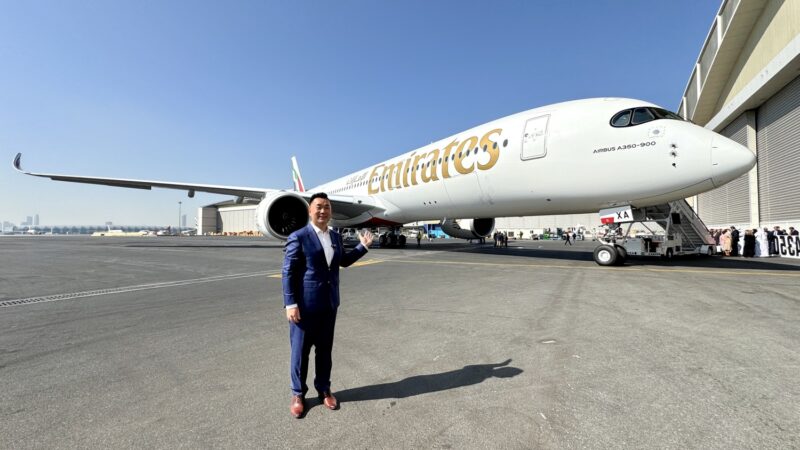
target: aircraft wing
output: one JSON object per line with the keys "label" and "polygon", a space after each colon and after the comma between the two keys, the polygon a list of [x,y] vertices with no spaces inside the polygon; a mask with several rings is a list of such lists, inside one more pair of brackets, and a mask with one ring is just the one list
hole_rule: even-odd
{"label": "aircraft wing", "polygon": [[21,168],[21,153],[17,153],[13,163],[15,170],[28,175],[47,178],[54,180],[89,184],[104,185],[149,190],[153,187],[188,191],[191,198],[195,192],[204,192],[256,199],[261,199],[268,193],[275,190],[271,189],[213,185],[157,181],[93,177],[58,174],[35,173],[26,171]]}
{"label": "aircraft wing", "polygon": [[[373,213],[385,210],[384,206],[379,204],[371,197],[343,195],[334,195],[328,195],[333,211],[333,218],[339,220],[351,219],[362,215],[369,212]],[[299,194],[304,197],[307,202],[310,198],[312,193],[304,192]]]}
{"label": "aircraft wing", "polygon": [[[189,197],[193,197],[195,192],[206,192],[260,200],[269,194],[281,190],[247,187],[225,186],[201,184],[128,179],[79,176],[59,174],[33,173],[23,170],[21,166],[21,153],[18,153],[13,162],[14,169],[26,175],[48,178],[52,180],[140,189],[150,190],[154,187],[189,191]],[[328,197],[332,204],[337,219],[344,219],[357,217],[370,211],[383,210],[383,206],[376,203],[372,197],[340,195],[332,195]],[[302,197],[309,200],[313,192],[296,192]]]}

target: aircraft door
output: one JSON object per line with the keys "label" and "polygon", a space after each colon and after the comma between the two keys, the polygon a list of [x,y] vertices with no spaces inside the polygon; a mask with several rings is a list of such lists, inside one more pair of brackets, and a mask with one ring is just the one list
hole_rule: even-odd
{"label": "aircraft door", "polygon": [[522,147],[521,160],[527,160],[537,158],[541,158],[545,156],[547,151],[547,130],[550,114],[529,119],[526,123],[522,143]]}

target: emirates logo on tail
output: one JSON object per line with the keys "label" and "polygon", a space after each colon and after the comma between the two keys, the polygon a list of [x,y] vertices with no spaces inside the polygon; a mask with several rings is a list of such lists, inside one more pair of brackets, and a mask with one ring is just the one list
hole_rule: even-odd
{"label": "emirates logo on tail", "polygon": [[305,192],[304,185],[300,173],[296,158],[294,156],[291,158],[292,166],[292,175],[294,190],[298,192]]}

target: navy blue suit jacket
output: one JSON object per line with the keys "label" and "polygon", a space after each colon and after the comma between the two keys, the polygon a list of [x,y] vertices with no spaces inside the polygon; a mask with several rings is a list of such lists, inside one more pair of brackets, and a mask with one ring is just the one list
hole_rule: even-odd
{"label": "navy blue suit jacket", "polygon": [[334,250],[333,257],[329,268],[327,263],[322,245],[312,225],[310,224],[290,234],[285,246],[285,256],[282,271],[282,281],[285,306],[297,304],[301,312],[321,312],[335,310],[340,305],[339,290],[339,266],[347,267],[367,253],[367,249],[360,244],[350,251],[344,251],[340,234],[330,230],[330,235]]}

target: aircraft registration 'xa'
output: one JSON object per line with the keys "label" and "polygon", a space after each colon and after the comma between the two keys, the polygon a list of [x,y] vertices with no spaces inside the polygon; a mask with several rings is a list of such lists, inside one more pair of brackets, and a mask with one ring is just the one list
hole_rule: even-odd
{"label": "aircraft registration 'xa'", "polygon": [[[493,231],[495,217],[597,212],[616,207],[642,208],[682,199],[719,187],[750,170],[757,160],[751,150],[731,140],[687,121],[672,112],[638,99],[600,98],[565,102],[529,110],[483,124],[305,191],[294,163],[295,191],[272,189],[23,172],[55,180],[145,189],[154,187],[187,190],[191,198],[195,192],[226,194],[259,201],[255,219],[261,234],[282,240],[308,222],[307,201],[313,192],[326,191],[333,205],[332,226],[354,227],[375,225],[396,226],[420,220],[442,220],[442,231],[459,238],[485,237]],[[13,162],[16,169],[22,172],[19,153]]]}

